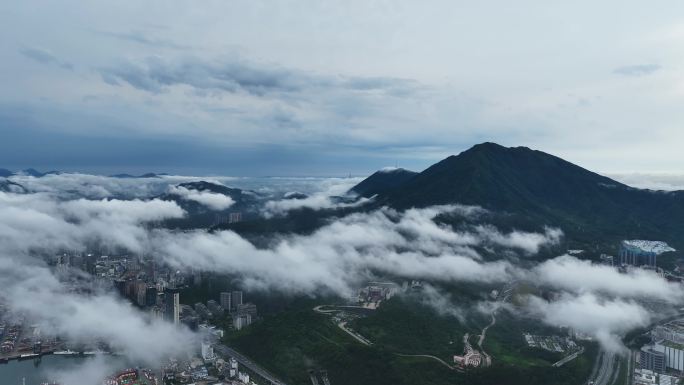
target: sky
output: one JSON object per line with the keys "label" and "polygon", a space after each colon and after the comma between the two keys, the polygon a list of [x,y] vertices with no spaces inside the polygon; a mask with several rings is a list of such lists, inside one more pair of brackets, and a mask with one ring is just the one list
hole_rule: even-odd
{"label": "sky", "polygon": [[188,1],[46,2],[41,1],[0,2],[0,167],[15,169],[30,167],[105,174],[122,172],[141,173],[152,171],[191,175],[365,175],[389,164],[417,170],[483,141],[540,149],[602,173],[680,173],[684,168],[681,145],[684,141],[684,70],[684,3],[663,1],[657,7],[637,1],[574,2],[520,1],[515,2],[417,1]]}

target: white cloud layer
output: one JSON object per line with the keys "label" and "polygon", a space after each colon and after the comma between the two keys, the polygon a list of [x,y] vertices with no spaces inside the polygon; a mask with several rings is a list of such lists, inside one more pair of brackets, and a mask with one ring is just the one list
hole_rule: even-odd
{"label": "white cloud layer", "polygon": [[619,352],[625,350],[620,338],[625,333],[637,327],[647,326],[651,321],[653,313],[633,300],[607,299],[588,293],[578,295],[564,295],[559,299],[550,302],[535,296],[528,297],[529,301],[527,309],[546,323],[552,326],[563,327],[569,327],[581,333],[596,338],[604,349],[615,352]]}
{"label": "white cloud layer", "polygon": [[571,256],[565,255],[544,262],[534,268],[532,274],[541,284],[580,294],[587,293],[601,293],[619,297],[628,298],[655,299],[671,303],[682,303],[684,299],[682,295],[684,291],[680,283],[670,282],[652,271],[640,269],[632,269],[623,274],[614,267],[610,266],[593,264],[589,261],[581,260]]}
{"label": "white cloud layer", "polygon": [[169,188],[169,193],[179,196],[186,200],[194,201],[206,206],[213,210],[224,210],[232,206],[235,202],[230,196],[206,191],[200,191],[186,188],[182,186],[173,186]]}
{"label": "white cloud layer", "polygon": [[[541,234],[516,231],[505,233],[492,226],[466,224],[456,229],[435,220],[439,217],[480,222],[486,212],[478,207],[453,205],[437,206],[400,212],[387,208],[352,214],[337,219],[308,235],[281,235],[266,246],[257,247],[234,232],[174,231],[150,226],[155,222],[185,215],[176,203],[158,200],[66,199],[58,189],[50,192],[23,194],[0,193],[0,283],[10,308],[28,314],[48,330],[74,340],[96,338],[105,340],[135,359],[157,359],[167,352],[183,350],[179,347],[192,336],[145,318],[136,310],[107,293],[96,291],[86,295],[72,291],[54,276],[44,264],[31,254],[68,250],[81,251],[89,244],[97,243],[154,256],[175,267],[225,273],[238,277],[246,288],[300,294],[325,292],[348,296],[359,283],[381,276],[392,276],[438,283],[472,283],[499,284],[518,280],[535,283],[542,289],[562,293],[557,299],[549,301],[532,296],[523,310],[551,325],[566,325],[594,336],[608,349],[620,349],[619,335],[662,315],[662,311],[647,310],[641,302],[658,301],[672,305],[682,303],[682,287],[647,271],[635,270],[622,273],[611,267],[598,265],[569,256],[561,256],[525,269],[507,259],[485,260],[478,250],[482,248],[494,253],[532,255],[547,247],[558,246],[563,234],[559,229],[546,228]],[[449,306],[453,301],[438,290],[427,289],[426,302],[458,317],[462,316],[459,306]],[[335,186],[316,190],[322,196],[344,191],[349,187],[344,183],[332,182]],[[138,341],[166,341],[153,350]]]}

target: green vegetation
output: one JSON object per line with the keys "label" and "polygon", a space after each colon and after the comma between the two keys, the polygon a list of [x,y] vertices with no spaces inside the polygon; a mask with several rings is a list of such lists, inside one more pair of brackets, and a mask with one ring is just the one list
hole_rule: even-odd
{"label": "green vegetation", "polygon": [[488,336],[484,344],[485,351],[492,355],[499,362],[506,364],[515,365],[521,367],[547,367],[564,357],[561,354],[550,352],[540,349],[529,348],[523,337],[523,333],[528,333],[540,335],[555,335],[559,334],[558,328],[547,327],[532,320],[517,317],[505,311],[501,311],[497,313],[497,324],[488,330]]}
{"label": "green vegetation", "polygon": [[465,373],[450,370],[434,360],[420,357],[400,357],[394,353],[429,354],[444,358],[449,363],[453,354],[463,352],[462,337],[464,332],[478,333],[479,325],[462,325],[453,317],[439,315],[433,310],[411,299],[395,297],[367,317],[356,320],[349,325],[376,344],[369,347],[360,344],[337,327],[328,316],[316,313],[311,309],[321,301],[300,299],[291,303],[287,310],[268,316],[246,329],[228,334],[225,339],[227,344],[237,349],[291,384],[309,384],[308,369],[327,370],[333,385],[397,385],[512,384],[580,384],[588,378],[596,353],[596,345],[589,345],[584,354],[561,368],[553,368],[550,364],[560,357],[548,352],[525,348],[521,333],[524,324],[529,332],[554,334],[541,325],[530,328],[530,320],[522,321],[501,313],[500,320],[489,331],[485,349],[494,354],[494,365],[490,368],[471,370]]}
{"label": "green vegetation", "polygon": [[492,143],[482,143],[456,156],[450,156],[379,196],[375,206],[386,205],[397,208],[406,208],[455,203],[477,205],[497,212],[510,214],[490,223],[504,229],[509,225],[525,230],[546,225],[561,227],[573,246],[592,251],[597,244],[607,248],[623,239],[635,238],[663,240],[680,250],[684,245],[684,192],[661,193],[631,188],[609,178],[594,173],[554,156],[522,147],[508,148]]}
{"label": "green vegetation", "polygon": [[390,300],[383,302],[379,309],[366,317],[357,319],[350,326],[362,335],[372,341],[377,345],[393,352],[408,354],[424,354],[437,356],[448,362],[452,360],[453,354],[461,354],[464,348],[462,339],[465,332],[478,332],[474,329],[467,330],[454,316],[443,316],[436,314],[434,310],[427,306],[419,303],[414,299],[403,297],[395,297]]}
{"label": "green vegetation", "polygon": [[330,321],[329,317],[314,312],[307,306],[268,317],[244,330],[227,336],[226,342],[292,384],[305,384],[309,382],[307,370],[312,369],[327,369],[331,382],[336,385],[410,384],[401,374],[408,376],[419,367],[430,366],[433,377],[453,374],[447,369],[441,370],[432,364],[421,361],[400,359],[384,349],[371,348],[360,345]]}

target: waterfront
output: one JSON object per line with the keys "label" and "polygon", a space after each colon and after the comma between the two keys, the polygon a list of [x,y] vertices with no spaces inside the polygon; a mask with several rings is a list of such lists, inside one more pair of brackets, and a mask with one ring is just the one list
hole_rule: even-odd
{"label": "waterfront", "polygon": [[[63,373],[75,370],[96,359],[95,357],[46,355],[39,359],[21,360],[12,360],[5,364],[0,364],[0,379],[2,379],[2,385],[21,385],[24,378],[26,385],[38,385],[42,382],[58,380],[57,376]],[[118,357],[106,356],[101,359],[109,366],[116,368],[123,368],[125,364],[124,360]]]}

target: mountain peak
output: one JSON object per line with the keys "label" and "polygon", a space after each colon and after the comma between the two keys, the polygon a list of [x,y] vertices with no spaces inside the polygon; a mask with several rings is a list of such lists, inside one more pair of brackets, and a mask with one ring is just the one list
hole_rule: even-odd
{"label": "mountain peak", "polygon": [[492,142],[485,142],[474,145],[470,149],[465,151],[475,151],[473,152],[482,151],[498,151],[507,150],[508,148],[499,144]]}
{"label": "mountain peak", "polygon": [[574,205],[578,203],[577,194],[586,193],[591,195],[603,186],[626,187],[618,182],[592,172],[552,155],[525,147],[507,147],[494,143],[486,142],[474,146],[467,150],[438,162],[413,178],[399,190],[388,192],[388,197],[392,203],[400,207],[421,206],[432,204],[459,203],[481,205],[486,208],[506,210],[517,208],[529,209],[537,206],[539,202],[546,201],[550,204]]}
{"label": "mountain peak", "polygon": [[398,187],[412,178],[419,173],[417,173],[403,168],[393,167],[386,167],[377,171],[352,188],[349,192],[357,194],[364,197],[370,197],[374,195],[385,193]]}

